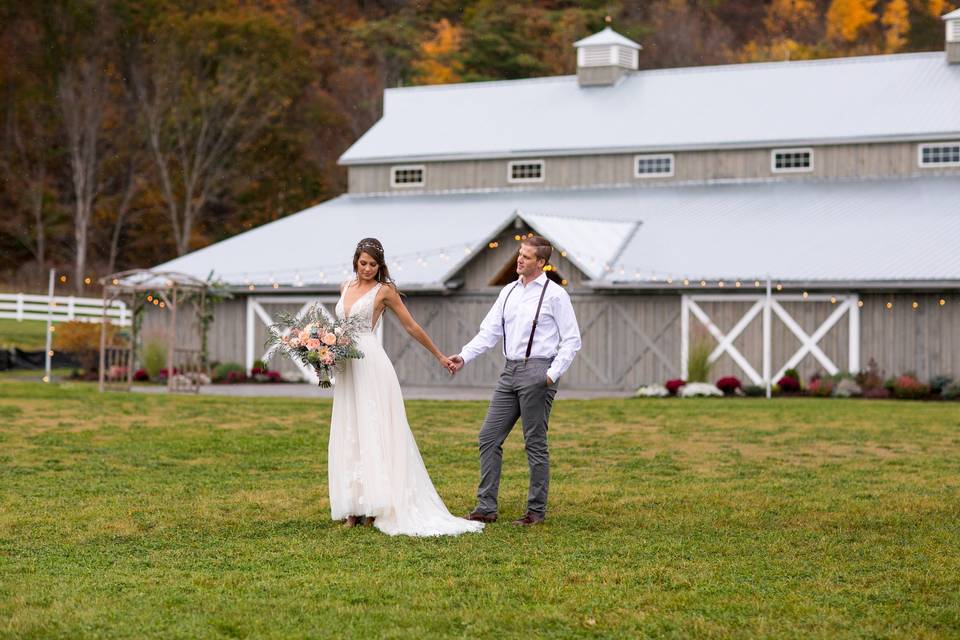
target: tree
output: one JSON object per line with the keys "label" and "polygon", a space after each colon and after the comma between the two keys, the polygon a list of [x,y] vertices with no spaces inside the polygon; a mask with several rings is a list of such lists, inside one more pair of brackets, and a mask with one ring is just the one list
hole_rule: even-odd
{"label": "tree", "polygon": [[147,141],[171,227],[177,255],[190,251],[191,239],[204,208],[234,175],[237,159],[290,104],[290,65],[296,60],[288,34],[266,14],[251,12],[208,12],[192,15],[175,14],[166,18],[155,31],[155,42],[146,45],[141,59],[132,66],[131,75]]}
{"label": "tree", "polygon": [[885,9],[881,21],[885,29],[885,48],[888,53],[899,51],[907,44],[906,36],[910,29],[909,12],[907,0],[890,0]]}
{"label": "tree", "polygon": [[851,43],[857,40],[865,28],[876,22],[878,16],[872,12],[877,0],[832,0],[826,15],[827,24],[826,29],[827,38],[838,43]]}
{"label": "tree", "polygon": [[82,59],[64,69],[59,79],[58,95],[66,138],[72,180],[74,220],[74,280],[77,291],[82,292],[84,279],[87,272],[88,237],[95,199],[98,193],[99,146],[103,115],[106,102],[106,81],[99,65],[88,59]]}
{"label": "tree", "polygon": [[413,63],[413,69],[417,72],[414,81],[418,84],[445,84],[461,81],[460,73],[462,69],[462,64],[457,57],[461,47],[462,28],[451,24],[448,19],[444,18],[433,25],[434,36],[420,44],[421,58]]}

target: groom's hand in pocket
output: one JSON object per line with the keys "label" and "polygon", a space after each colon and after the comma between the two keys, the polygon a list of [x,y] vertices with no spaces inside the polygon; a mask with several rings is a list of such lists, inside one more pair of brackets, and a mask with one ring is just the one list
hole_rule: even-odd
{"label": "groom's hand in pocket", "polygon": [[547,385],[549,386],[553,384],[553,380],[551,379],[549,375],[546,378]]}

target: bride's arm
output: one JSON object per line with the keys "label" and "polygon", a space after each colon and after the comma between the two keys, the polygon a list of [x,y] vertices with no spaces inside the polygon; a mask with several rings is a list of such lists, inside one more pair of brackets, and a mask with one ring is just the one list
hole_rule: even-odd
{"label": "bride's arm", "polygon": [[406,331],[436,357],[444,366],[448,366],[448,359],[436,346],[426,332],[414,319],[406,307],[396,289],[390,286],[384,286],[380,289],[384,292],[383,303],[386,309],[390,309],[395,314]]}

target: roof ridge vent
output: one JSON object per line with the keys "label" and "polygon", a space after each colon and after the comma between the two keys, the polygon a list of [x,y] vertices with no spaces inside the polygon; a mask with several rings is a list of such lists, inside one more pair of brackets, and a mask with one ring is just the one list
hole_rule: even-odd
{"label": "roof ridge vent", "polygon": [[624,74],[638,69],[638,58],[641,45],[618,33],[609,26],[599,32],[575,42],[574,46],[577,52],[577,68],[578,82],[581,87],[614,85]]}

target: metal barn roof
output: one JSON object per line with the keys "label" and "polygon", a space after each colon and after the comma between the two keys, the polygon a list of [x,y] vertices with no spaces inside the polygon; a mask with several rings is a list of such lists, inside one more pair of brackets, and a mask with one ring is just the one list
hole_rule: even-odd
{"label": "metal barn roof", "polygon": [[343,196],[160,265],[157,270],[174,270],[205,278],[210,272],[232,285],[332,285],[347,279],[355,245],[362,237],[375,236],[384,243],[391,272],[401,285],[408,288],[439,288],[518,217],[550,240],[598,285],[650,285],[652,278],[662,286],[666,279],[750,279],[768,276],[786,282],[859,283],[882,282],[960,282],[960,177],[873,181],[777,181],[696,186],[519,191],[382,197]]}
{"label": "metal barn roof", "polygon": [[641,71],[629,74],[613,86],[580,88],[574,76],[391,89],[385,91],[383,117],[339,158],[342,164],[671,150],[941,138],[960,137],[960,65],[947,65],[943,51],[805,61],[775,62]]}

